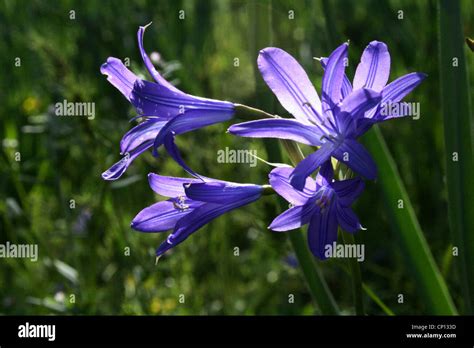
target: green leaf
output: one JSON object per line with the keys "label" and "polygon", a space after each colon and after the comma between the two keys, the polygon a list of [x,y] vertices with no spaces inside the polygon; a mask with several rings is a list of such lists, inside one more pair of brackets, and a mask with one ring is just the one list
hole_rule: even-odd
{"label": "green leaf", "polygon": [[[415,214],[409,197],[402,182],[395,163],[382,135],[378,127],[374,126],[372,130],[367,133],[364,140],[378,166],[378,177],[377,184],[381,189],[388,206],[393,208],[386,210],[404,253],[408,268],[412,271],[419,290],[427,308],[427,313],[438,315],[450,315],[457,314],[456,310],[444,280],[434,260]],[[401,199],[405,207],[399,210],[396,203]]]}
{"label": "green leaf", "polygon": [[441,96],[444,125],[444,134],[446,150],[446,169],[450,226],[453,236],[454,246],[458,248],[458,255],[455,259],[458,265],[464,297],[465,313],[474,314],[474,183],[472,176],[474,172],[473,145],[473,132],[470,108],[470,97],[464,49],[464,41],[462,29],[460,1],[443,0],[439,2],[439,45],[440,57],[439,61],[441,88]]}

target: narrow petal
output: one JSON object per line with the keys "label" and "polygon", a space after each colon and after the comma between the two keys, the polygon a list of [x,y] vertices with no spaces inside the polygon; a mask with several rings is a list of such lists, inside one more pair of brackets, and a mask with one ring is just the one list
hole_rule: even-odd
{"label": "narrow petal", "polygon": [[185,186],[185,190],[186,196],[193,200],[202,202],[226,204],[233,201],[245,199],[250,196],[261,195],[262,191],[262,186],[250,184],[239,184],[221,181],[219,182],[211,182],[190,184]]}
{"label": "narrow petal", "polygon": [[102,178],[105,180],[116,180],[121,177],[126,170],[133,161],[142,153],[152,146],[153,142],[154,141],[150,140],[143,143],[135,148],[131,151],[126,153],[124,157],[119,161],[112,166],[106,171],[102,173]]}
{"label": "narrow petal", "polygon": [[362,89],[355,90],[346,97],[342,102],[336,113],[337,123],[340,134],[351,135],[355,134],[357,122],[357,120],[362,119],[364,116],[365,112],[373,108],[381,101],[381,94],[369,89],[362,88]]}
{"label": "narrow petal", "polygon": [[[341,100],[343,99],[352,92],[353,88],[351,83],[346,74],[344,74],[343,80],[341,88]],[[323,69],[325,69],[327,64],[328,58],[326,57],[322,57],[324,58],[319,59],[321,65]]]}
{"label": "narrow petal", "polygon": [[307,177],[313,173],[316,169],[329,159],[331,155],[334,150],[334,145],[330,142],[325,142],[319,149],[308,156],[300,162],[298,164],[293,171],[290,177],[290,182],[292,186],[299,190],[303,190]]}
{"label": "narrow petal", "polygon": [[350,206],[360,195],[363,191],[365,186],[364,181],[359,177],[355,178],[333,182],[331,185],[335,192],[338,198],[338,202],[343,206]]}
{"label": "narrow petal", "polygon": [[137,76],[130,71],[119,59],[113,57],[109,57],[106,62],[101,66],[100,70],[102,74],[107,75],[107,80],[115,87],[130,101],[130,96],[134,85],[137,80]]}
{"label": "narrow petal", "polygon": [[345,112],[351,114],[353,118],[358,118],[363,117],[365,112],[371,109],[376,105],[382,100],[381,94],[375,91],[370,89],[363,88],[354,91],[346,98],[342,102],[340,106],[340,112]]}
{"label": "narrow petal", "polygon": [[377,168],[372,158],[365,148],[359,143],[353,139],[348,138],[334,151],[333,156],[340,161],[344,163],[356,172],[371,180],[375,179],[377,175]]}
{"label": "narrow petal", "polygon": [[350,233],[354,233],[361,229],[362,227],[357,216],[354,212],[350,207],[339,205],[341,204],[336,204],[337,210],[337,219],[339,224],[343,230]]}
{"label": "narrow petal", "polygon": [[139,48],[142,58],[148,71],[155,81],[159,84],[174,92],[181,94],[185,94],[178,89],[161,76],[152,63],[147,54],[144,48],[143,42],[145,30],[146,30],[147,26],[140,26],[137,34],[138,38]]}
{"label": "narrow petal", "polygon": [[322,164],[320,169],[316,177],[316,183],[318,188],[322,186],[328,186],[330,185],[332,181],[334,176],[334,172],[332,164],[330,159],[327,160],[327,161]]}
{"label": "narrow petal", "polygon": [[332,245],[333,242],[337,241],[337,230],[338,226],[337,219],[337,214],[334,199],[329,206],[322,212],[318,211],[313,214],[310,221],[308,229],[308,241],[309,247],[313,254],[320,259],[324,260],[327,258],[325,254],[326,249],[326,245]]}
{"label": "narrow petal", "polygon": [[187,209],[179,209],[174,201],[169,200],[156,203],[140,211],[132,221],[131,226],[135,230],[143,232],[161,232],[173,229],[178,221],[185,216],[201,205],[203,204],[192,202],[189,208],[189,202],[187,203],[188,207]]}
{"label": "narrow petal", "polygon": [[296,120],[280,118],[276,118],[272,119],[267,119],[251,121],[237,124],[231,126],[228,131],[233,134],[245,137],[258,138],[274,138],[292,140],[304,144],[315,146],[320,145],[321,143],[320,139],[323,134],[317,127],[310,125],[304,124]]}
{"label": "narrow petal", "polygon": [[272,222],[268,228],[274,231],[280,232],[285,231],[292,230],[300,227],[306,224],[310,221],[312,215],[316,210],[316,205],[314,201],[310,201],[304,205],[293,207],[285,211],[275,218]]}
{"label": "narrow petal", "polygon": [[166,121],[155,119],[147,119],[131,129],[123,136],[120,145],[122,154],[128,152],[132,150],[146,141],[153,140],[157,135],[161,129],[166,123]]}
{"label": "narrow petal", "polygon": [[159,256],[168,250],[181,243],[193,233],[209,222],[223,214],[229,211],[250,203],[258,199],[260,195],[256,195],[252,197],[249,197],[245,200],[235,201],[228,204],[222,204],[206,203],[181,219],[179,221],[176,225],[175,229],[165,242],[163,242],[157,250],[156,255]]}
{"label": "narrow petal", "polygon": [[257,62],[258,66],[263,78],[267,84],[272,90],[284,108],[297,119],[305,123],[316,122],[320,122],[321,118],[321,103],[318,95],[306,73],[299,63],[289,54],[281,49],[273,47],[269,47],[260,51]]}
{"label": "narrow petal", "polygon": [[151,189],[156,193],[163,196],[168,197],[174,198],[176,197],[185,196],[185,192],[184,187],[185,184],[197,183],[202,182],[201,180],[192,178],[182,178],[163,176],[153,173],[149,173],[148,178]]}
{"label": "narrow petal", "polygon": [[205,111],[201,110],[191,110],[174,118],[167,123],[160,131],[154,142],[154,154],[156,155],[157,148],[163,144],[166,136],[173,131],[175,135],[181,134],[205,127],[210,125],[227,121],[233,117],[233,110],[224,111],[218,110],[209,110]]}
{"label": "narrow petal", "polygon": [[399,103],[402,99],[422,82],[428,75],[421,73],[411,73],[401,77],[387,85],[382,91],[382,99],[378,107],[371,110],[365,114],[365,116],[357,121],[357,130],[354,137],[359,137],[369,130],[373,124],[386,120],[399,117],[407,116],[407,113],[402,113],[384,112],[384,108],[392,103]]}
{"label": "narrow petal", "polygon": [[137,110],[138,114],[150,116],[157,116],[169,119],[182,114],[186,113],[191,110],[212,111],[219,111],[233,113],[234,105],[229,102],[203,98],[190,95],[171,89],[164,85],[142,80],[137,80],[133,86],[130,96],[130,100]]}
{"label": "narrow petal", "polygon": [[294,205],[304,205],[309,199],[313,197],[316,191],[316,185],[314,179],[309,176],[306,179],[305,185],[303,190],[296,190],[290,183],[290,176],[294,169],[291,167],[277,167],[270,172],[269,177],[269,181],[270,185],[274,188],[276,192],[290,203]]}
{"label": "narrow petal", "polygon": [[174,140],[175,138],[174,132],[169,132],[171,133],[167,133],[164,140],[164,144],[165,148],[168,153],[175,161],[177,163],[186,171],[191,175],[196,178],[201,178],[199,174],[198,174],[187,165],[182,158],[178,148],[177,147]]}
{"label": "narrow petal", "polygon": [[344,43],[334,50],[328,58],[322,82],[322,103],[323,113],[331,115],[334,107],[341,99],[341,90],[345,72],[345,65],[347,57],[348,48],[348,44]]}
{"label": "narrow petal", "polygon": [[[427,75],[422,73],[410,73],[399,78],[395,80],[386,86],[382,91],[382,97],[381,104],[378,110],[377,115],[373,118],[380,119],[388,119],[393,118],[398,116],[396,115],[382,115],[381,110],[384,105],[391,103],[397,103],[399,102],[425,79]],[[401,114],[400,117],[405,115]]]}
{"label": "narrow petal", "polygon": [[390,55],[387,47],[385,43],[376,41],[371,41],[362,54],[361,60],[356,70],[353,83],[354,90],[362,88],[369,88],[379,92],[384,88],[388,80],[390,72]]}

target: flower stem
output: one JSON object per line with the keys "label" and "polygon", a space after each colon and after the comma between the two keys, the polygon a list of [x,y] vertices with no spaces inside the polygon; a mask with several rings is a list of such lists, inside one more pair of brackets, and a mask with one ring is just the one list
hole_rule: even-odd
{"label": "flower stem", "polygon": [[[364,315],[363,290],[363,286],[360,268],[359,263],[356,258],[350,257],[348,260],[352,281],[352,286],[354,301],[355,311],[356,315]],[[355,245],[355,238],[353,234],[347,233],[341,231],[341,236],[344,244],[351,244]],[[343,180],[349,179],[353,177],[353,173],[351,169],[345,165],[341,167],[345,167],[345,171],[342,176]],[[343,168],[340,168],[340,162],[338,161],[336,168],[339,167],[342,173]]]}
{"label": "flower stem", "polygon": [[[359,264],[356,258],[352,257],[348,259],[352,281],[352,286],[353,294],[354,298],[355,310],[356,315],[364,315],[363,292],[361,273],[360,269]],[[355,239],[353,235],[349,233],[343,233],[341,234],[344,244],[355,244]]]}
{"label": "flower stem", "polygon": [[275,191],[271,185],[264,185],[262,186],[263,188],[262,195],[266,196],[267,195],[271,195],[275,194]]}
{"label": "flower stem", "polygon": [[235,108],[235,117],[244,120],[251,120],[267,118],[274,118],[278,117],[278,116],[270,114],[262,110],[245,105],[241,104],[234,104]]}
{"label": "flower stem", "polygon": [[[328,314],[335,315],[339,314],[339,309],[325,281],[322,273],[318,265],[314,261],[313,257],[308,249],[303,237],[300,231],[293,231],[288,233],[290,241],[292,245],[304,274],[309,287],[313,295],[317,298],[320,309],[323,314]],[[297,143],[287,140],[280,140],[287,153],[293,165],[295,165],[305,158]]]}

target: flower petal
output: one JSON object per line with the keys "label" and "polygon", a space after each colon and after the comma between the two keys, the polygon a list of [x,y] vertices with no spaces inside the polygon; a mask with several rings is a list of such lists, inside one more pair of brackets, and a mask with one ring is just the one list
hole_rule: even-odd
{"label": "flower petal", "polygon": [[234,105],[229,102],[203,98],[190,95],[168,88],[168,86],[143,80],[137,80],[134,85],[130,96],[130,100],[137,110],[138,114],[150,116],[156,116],[168,119],[184,114],[191,110],[200,110],[204,112],[211,111],[220,111],[224,113],[233,113]]}
{"label": "flower petal", "polygon": [[359,177],[355,178],[333,182],[331,185],[335,192],[338,198],[338,202],[343,206],[350,206],[360,195],[363,191],[365,186],[364,181]]}
{"label": "flower petal", "polygon": [[298,190],[303,190],[307,177],[313,173],[317,168],[330,158],[331,155],[335,148],[332,142],[325,142],[319,149],[308,156],[300,162],[298,164],[293,171],[290,177],[290,184]]}
{"label": "flower petal", "polygon": [[316,146],[321,144],[320,138],[323,134],[318,128],[312,125],[304,124],[297,120],[280,118],[276,118],[272,119],[265,119],[246,122],[233,125],[227,130],[233,134],[245,137],[258,138],[274,138],[292,140],[304,144]]}
{"label": "flower petal", "polygon": [[376,41],[371,41],[364,51],[355,73],[353,84],[354,90],[361,88],[369,88],[379,92],[384,88],[388,80],[390,72],[390,55],[387,47],[385,43]]}
{"label": "flower petal", "polygon": [[333,156],[339,160],[344,163],[356,172],[371,180],[375,179],[377,175],[377,168],[371,156],[363,146],[354,139],[346,138],[342,144],[334,151]]}
{"label": "flower petal", "polygon": [[185,190],[186,196],[193,200],[202,202],[226,204],[238,200],[246,199],[248,197],[262,194],[262,186],[250,184],[239,184],[220,181],[221,182],[216,182],[196,183],[185,186]]}
{"label": "flower petal", "polygon": [[157,257],[161,255],[168,250],[181,243],[193,233],[212,220],[229,211],[250,203],[258,199],[260,195],[255,195],[244,200],[240,200],[227,204],[206,203],[193,211],[181,219],[177,222],[174,232],[168,236],[167,240],[160,245],[156,252]]}
{"label": "flower petal", "polygon": [[353,118],[359,118],[364,116],[364,113],[372,108],[380,102],[382,98],[381,94],[371,89],[362,88],[352,92],[349,96],[343,100],[340,106],[340,112],[345,112],[351,114]]}
{"label": "flower petal", "polygon": [[199,183],[203,181],[193,178],[182,178],[163,176],[153,173],[149,173],[148,176],[149,184],[152,190],[156,193],[163,196],[168,197],[174,198],[176,197],[185,196],[185,191],[183,185],[188,184],[195,183]]}
{"label": "flower petal", "polygon": [[164,78],[163,78],[155,68],[148,56],[144,48],[143,41],[144,37],[144,33],[148,25],[146,26],[140,26],[137,34],[138,38],[139,49],[143,60],[148,71],[155,81],[159,84],[172,91],[181,94],[185,94],[178,89],[170,83]]}
{"label": "flower petal", "polygon": [[313,199],[304,205],[298,206],[293,207],[285,211],[275,218],[272,222],[268,228],[274,231],[280,232],[285,231],[292,230],[300,227],[306,224],[310,221],[312,215],[315,211],[317,207]]}
{"label": "flower petal", "polygon": [[336,204],[337,210],[337,219],[339,224],[343,230],[350,233],[354,233],[361,229],[362,227],[357,216],[354,212],[350,207],[339,205],[341,204]]}
{"label": "flower petal", "polygon": [[337,232],[338,228],[337,217],[337,213],[335,209],[335,202],[333,199],[329,206],[322,212],[318,211],[313,214],[310,221],[308,229],[308,241],[309,247],[313,254],[320,259],[324,260],[327,258],[325,254],[326,245],[332,245],[333,242],[337,241]]}
{"label": "flower petal", "polygon": [[102,173],[102,178],[105,180],[116,180],[121,177],[126,170],[133,161],[137,157],[142,153],[152,146],[153,142],[154,141],[150,140],[143,143],[135,148],[129,152],[127,152],[123,158],[112,166],[106,171]]}
{"label": "flower petal", "polygon": [[347,135],[351,135],[355,134],[357,122],[356,121],[364,117],[365,112],[373,108],[381,101],[381,94],[369,89],[362,88],[362,89],[355,90],[346,97],[342,102],[336,113],[337,125],[340,133]]}
{"label": "flower petal", "polygon": [[320,169],[316,177],[316,184],[318,188],[322,186],[329,186],[332,182],[334,176],[334,172],[332,164],[330,159],[327,160],[327,161],[322,164]]}
{"label": "flower petal", "polygon": [[182,158],[180,153],[176,145],[174,140],[175,138],[174,132],[169,132],[171,133],[167,133],[164,140],[164,144],[165,148],[168,153],[175,161],[177,163],[186,171],[191,175],[196,178],[200,178],[202,179],[199,174],[198,174],[187,165]]}
{"label": "flower petal", "polygon": [[290,203],[296,205],[302,205],[306,203],[311,197],[313,197],[316,191],[316,185],[314,179],[309,176],[306,179],[305,185],[303,190],[296,190],[290,183],[290,176],[294,169],[291,167],[277,167],[270,172],[269,177],[269,182],[270,184],[276,192]]}
{"label": "flower petal", "polygon": [[267,84],[272,90],[284,108],[297,119],[303,123],[320,122],[322,113],[321,110],[321,103],[318,95],[306,73],[299,63],[289,54],[281,49],[273,47],[269,47],[260,51],[257,62],[258,66],[263,78]]}
{"label": "flower petal", "polygon": [[224,122],[232,118],[234,111],[230,110],[225,111],[219,110],[190,110],[181,115],[178,116],[169,121],[160,131],[154,142],[154,155],[157,155],[156,151],[158,147],[162,145],[167,135],[172,132],[176,135],[182,134],[191,131],[221,122]]}
{"label": "flower petal", "polygon": [[348,48],[348,44],[344,43],[334,50],[328,58],[322,81],[322,102],[323,114],[332,115],[332,110],[337,103],[341,100],[341,89],[345,73],[345,65],[347,57]]}
{"label": "flower petal", "polygon": [[[408,94],[422,82],[428,75],[421,73],[410,73],[399,78],[395,80],[386,86],[382,91],[382,97],[381,104],[375,117],[374,118],[383,120],[393,118],[398,116],[396,115],[382,115],[381,110],[383,106],[389,103],[398,103]],[[401,114],[400,116],[406,116]]]}
{"label": "flower petal", "polygon": [[115,87],[130,101],[130,95],[134,85],[138,78],[135,74],[130,71],[119,59],[113,57],[109,57],[106,62],[101,66],[100,70],[102,74],[107,75],[107,80]]}
{"label": "flower petal", "polygon": [[166,123],[166,121],[159,120],[154,118],[148,119],[140,123],[128,131],[122,138],[120,144],[122,154],[123,153],[129,152],[146,141],[153,140],[157,135],[161,129]]}
{"label": "flower petal", "polygon": [[[341,87],[341,100],[343,99],[352,92],[353,88],[351,83],[346,74],[344,74],[343,81]],[[319,60],[323,69],[325,69],[327,64],[328,59],[327,57],[323,57]]]}
{"label": "flower petal", "polygon": [[169,230],[175,227],[176,223],[183,217],[192,212],[195,208],[200,206],[203,203],[190,202],[186,203],[187,205],[192,204],[188,209],[180,209],[176,206],[175,202],[171,200],[167,200],[156,203],[140,211],[132,221],[131,226],[135,230],[143,232],[161,232]]}

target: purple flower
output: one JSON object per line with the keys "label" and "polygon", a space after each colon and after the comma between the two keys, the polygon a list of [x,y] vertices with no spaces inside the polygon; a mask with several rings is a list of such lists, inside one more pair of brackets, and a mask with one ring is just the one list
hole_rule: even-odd
{"label": "purple flower", "polygon": [[116,180],[123,174],[135,158],[152,146],[155,157],[157,148],[162,145],[167,137],[171,138],[168,142],[174,142],[174,135],[182,134],[194,130],[231,119],[234,114],[234,104],[229,102],[203,98],[187,94],[179,90],[163,78],[154,67],[144,49],[143,38],[146,27],[140,27],[138,31],[138,40],[140,52],[146,67],[155,82],[151,82],[140,79],[133,73],[118,58],[110,57],[101,67],[102,74],[107,75],[107,79],[126,97],[139,113],[138,117],[146,119],[124,135],[120,143],[121,153],[124,157],[101,175],[106,180]]}
{"label": "purple flower", "polygon": [[258,185],[248,184],[241,184],[207,178],[197,179],[178,178],[163,176],[151,173],[148,177],[151,188],[158,194],[170,199],[156,203],[144,209],[132,220],[131,227],[136,230],[143,232],[160,232],[174,230],[157,250],[155,255],[160,256],[168,250],[182,242],[193,233],[212,220],[227,212],[255,201],[262,195],[263,187]]}
{"label": "purple flower", "polygon": [[281,49],[270,47],[261,51],[258,58],[258,65],[264,79],[282,105],[296,119],[276,118],[245,122],[231,126],[228,132],[242,136],[260,138],[274,138],[287,139],[320,148],[299,163],[290,176],[290,182],[297,189],[302,190],[307,177],[332,156],[348,165],[352,169],[367,178],[374,179],[377,174],[377,168],[369,153],[356,139],[374,123],[395,117],[392,115],[383,116],[380,110],[381,103],[399,101],[422,81],[425,75],[417,73],[406,75],[385,86],[388,79],[390,67],[390,58],[385,44],[374,41],[365,50],[355,75],[353,89],[344,72],[347,59],[348,44],[344,43],[331,53],[330,57],[321,61],[325,69],[323,77],[321,100],[303,69],[294,58]]}
{"label": "purple flower", "polygon": [[[362,88],[368,88],[381,93],[381,100],[375,107],[364,113],[364,116],[356,121],[352,126],[351,131],[353,136],[358,137],[364,134],[373,124],[392,119],[401,117],[410,116],[406,111],[410,109],[404,108],[400,113],[387,107],[383,113],[385,106],[399,102],[423,81],[427,75],[423,73],[419,73],[415,72],[407,74],[395,80],[387,85],[390,72],[390,55],[387,47],[385,43],[377,41],[372,41],[365,49],[362,55],[360,63],[358,64],[352,85],[346,75],[344,76],[341,88],[341,95],[343,99],[353,91]],[[321,58],[320,63],[325,70],[329,58]]]}
{"label": "purple flower", "polygon": [[271,187],[293,206],[275,218],[268,228],[274,231],[286,231],[296,229],[308,223],[308,242],[310,249],[315,256],[322,260],[326,259],[325,252],[326,245],[330,245],[337,240],[338,225],[347,232],[354,233],[358,230],[363,229],[357,217],[351,208],[351,204],[363,192],[364,184],[362,178],[357,178],[340,181],[333,181],[333,170],[330,160],[322,165],[315,181],[312,177],[307,177],[302,190],[297,190],[290,184],[290,177],[293,170],[291,167],[277,167],[269,175]]}

